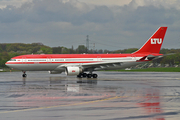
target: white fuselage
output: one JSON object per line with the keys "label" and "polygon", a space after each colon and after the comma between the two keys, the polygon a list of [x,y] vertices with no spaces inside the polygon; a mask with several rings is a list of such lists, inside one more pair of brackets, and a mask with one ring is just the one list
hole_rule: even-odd
{"label": "white fuselage", "polygon": [[[81,55],[80,57],[76,56],[76,58],[61,58],[64,56],[59,56],[60,58],[57,56],[53,58],[53,56],[41,55],[37,55],[40,57],[38,58],[36,54],[36,57],[28,57],[24,56],[16,58],[13,58],[5,64],[8,66],[15,69],[26,71],[64,71],[65,67],[72,66],[78,66],[84,68],[88,68],[89,66],[93,66],[94,70],[102,70],[119,69],[129,67],[133,65],[135,65],[141,63],[136,61],[140,59],[143,58],[139,56],[137,57],[130,55],[121,57],[121,54],[119,54],[113,55],[116,57],[110,57],[110,55],[106,54],[104,54],[103,58],[102,56],[97,54],[94,58],[87,54],[79,54]],[[82,57],[85,56],[84,58]]]}

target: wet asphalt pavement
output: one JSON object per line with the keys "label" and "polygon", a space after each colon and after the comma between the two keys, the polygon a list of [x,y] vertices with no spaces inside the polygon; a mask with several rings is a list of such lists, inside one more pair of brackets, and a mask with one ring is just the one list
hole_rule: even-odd
{"label": "wet asphalt pavement", "polygon": [[96,79],[89,79],[85,78],[79,79],[74,76],[66,76],[63,74],[48,74],[48,72],[27,72],[27,78],[25,79],[21,78],[22,72],[0,72],[0,120],[39,120],[55,120],[59,119],[66,120],[127,120],[180,120],[180,73],[152,72],[96,72],[100,76]]}

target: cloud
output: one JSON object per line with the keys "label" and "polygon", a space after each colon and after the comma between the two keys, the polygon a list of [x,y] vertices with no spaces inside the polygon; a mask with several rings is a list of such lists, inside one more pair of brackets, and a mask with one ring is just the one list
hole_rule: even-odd
{"label": "cloud", "polygon": [[142,6],[144,7],[139,7],[134,11],[127,13],[125,17],[125,24],[132,24],[136,25],[135,24],[140,26],[140,24],[155,25],[155,26],[157,25],[161,26],[159,25],[171,25],[173,24],[176,17],[177,16],[171,13],[177,13],[177,11],[173,9],[167,9],[169,10],[162,8],[164,7],[157,8],[153,6],[148,6],[146,7]]}
{"label": "cloud", "polygon": [[136,9],[137,8],[141,6],[154,6],[158,8],[159,7],[163,7],[167,9],[170,8],[180,9],[180,5],[179,0],[133,0],[129,3],[129,7],[130,6]]}
{"label": "cloud", "polygon": [[[139,43],[141,46],[144,41],[160,26],[168,26],[170,30],[169,34],[174,30],[173,36],[169,36],[170,39],[174,38],[175,39],[178,37],[180,29],[179,2],[175,0],[171,3],[167,0],[132,0],[129,4],[121,5],[103,5],[105,4],[100,5],[100,3],[92,5],[85,1],[71,0],[55,0],[51,1],[47,0],[34,0],[32,1],[24,2],[19,6],[15,6],[11,4],[7,5],[4,9],[0,9],[0,24],[1,28],[0,31],[1,41],[8,42],[37,42],[35,41],[41,42],[50,46],[60,46],[71,47],[72,45],[76,46],[80,44],[85,44],[85,36],[88,35],[93,42],[97,41],[97,43],[107,43],[111,46],[103,46],[97,44],[97,48],[117,49],[129,48],[130,47],[136,47]],[[137,39],[136,44],[128,44],[135,38]],[[115,48],[113,46],[120,46]]]}
{"label": "cloud", "polygon": [[71,3],[67,2],[68,3],[64,3],[61,1],[57,0],[53,0],[53,2],[48,0],[43,0],[45,1],[33,1],[33,3],[28,3],[30,4],[25,6],[29,6],[30,10],[27,10],[26,12],[26,7],[22,7],[25,9],[26,13],[26,17],[27,21],[32,22],[50,22],[54,21],[55,22],[60,21],[64,22],[65,21],[69,22],[72,19],[77,16],[79,16],[78,9],[74,7]]}
{"label": "cloud", "polygon": [[0,9],[0,22],[5,23],[17,22],[18,21],[22,19],[22,14],[18,11],[17,11],[16,7],[12,6],[7,6],[6,8],[2,9]]}
{"label": "cloud", "polygon": [[33,1],[31,0],[0,0],[0,9],[6,8],[6,7],[10,5],[16,7],[21,7],[22,4]]}
{"label": "cloud", "polygon": [[78,1],[84,2],[88,4],[92,4],[98,6],[112,6],[116,5],[121,6],[129,4],[131,0],[106,0],[100,1],[102,0],[80,0]]}
{"label": "cloud", "polygon": [[107,6],[99,6],[97,7],[96,7],[91,11],[85,14],[84,14],[82,18],[90,22],[99,23],[105,23],[113,20],[113,15],[112,10],[111,12]]}
{"label": "cloud", "polygon": [[[34,1],[27,3],[25,3],[19,8],[10,5],[5,8],[0,10],[0,21],[3,22],[16,22],[21,20],[25,20],[28,22],[42,23],[43,22],[69,22],[73,24],[83,25],[86,22],[91,22],[101,24],[99,23],[104,23],[111,22],[115,20],[119,19],[119,22],[124,22],[124,24],[139,23],[139,22],[151,24],[169,24],[173,22],[173,18],[177,16],[171,13],[177,13],[178,10],[174,9],[176,8],[171,8],[167,9],[161,5],[162,6],[159,6],[157,1],[152,2],[152,0],[135,0],[131,1],[128,5],[116,7],[98,6],[93,7],[84,3],[79,2],[70,0],[65,2],[64,1],[57,0],[53,0],[53,2],[48,0],[43,0],[39,1],[35,0]],[[116,13],[117,9],[121,11]],[[168,1],[164,0],[160,0],[162,1],[166,1],[165,3]],[[164,6],[167,5],[167,4],[164,4]]]}
{"label": "cloud", "polygon": [[0,17],[1,15],[0,21],[3,22],[16,22],[21,20],[25,20],[28,22],[36,23],[51,22],[69,22],[73,24],[77,24],[80,25],[86,22],[104,23],[112,20],[113,18],[113,13],[109,9],[107,6],[96,6],[93,10],[92,7],[87,7],[87,5],[76,1],[77,2],[71,1],[67,2],[56,0],[51,1],[47,0],[39,1],[35,0],[30,3],[26,3],[24,4],[19,8],[13,7],[15,6],[10,5],[0,11]]}

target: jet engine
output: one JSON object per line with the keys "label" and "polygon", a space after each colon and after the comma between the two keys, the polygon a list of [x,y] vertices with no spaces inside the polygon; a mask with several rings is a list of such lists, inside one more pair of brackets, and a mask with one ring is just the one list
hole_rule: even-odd
{"label": "jet engine", "polygon": [[63,72],[61,71],[49,71],[50,74],[61,74]]}
{"label": "jet engine", "polygon": [[65,74],[68,75],[80,75],[78,74],[82,73],[82,68],[78,67],[67,67],[65,70]]}

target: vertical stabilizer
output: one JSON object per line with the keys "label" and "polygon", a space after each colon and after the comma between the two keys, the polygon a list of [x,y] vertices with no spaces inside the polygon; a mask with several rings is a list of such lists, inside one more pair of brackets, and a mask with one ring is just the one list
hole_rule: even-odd
{"label": "vertical stabilizer", "polygon": [[140,49],[133,53],[133,54],[150,53],[159,53],[164,39],[167,28],[168,27],[160,27],[148,40]]}

